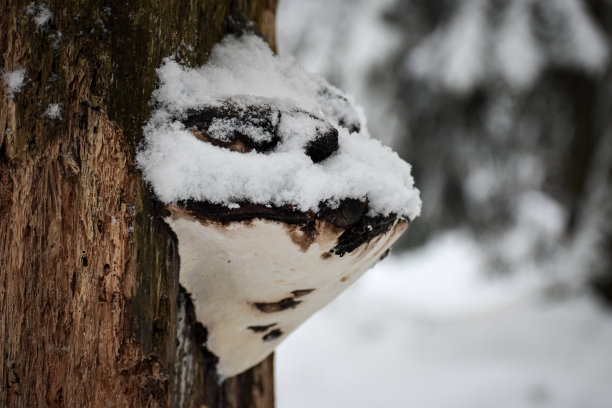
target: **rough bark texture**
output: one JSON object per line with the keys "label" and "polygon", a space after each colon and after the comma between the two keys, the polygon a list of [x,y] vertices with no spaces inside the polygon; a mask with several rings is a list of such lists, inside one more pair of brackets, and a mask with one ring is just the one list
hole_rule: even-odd
{"label": "rough bark texture", "polygon": [[[218,386],[213,357],[201,347],[206,331],[194,323],[191,302],[179,291],[176,239],[158,215],[158,208],[134,166],[133,155],[141,136],[141,128],[151,109],[148,103],[156,82],[155,69],[166,55],[176,54],[188,65],[202,64],[213,45],[228,32],[245,30],[250,19],[273,46],[276,0],[175,0],[155,1],[47,0],[53,18],[38,27],[35,23],[38,8],[30,6],[31,0],[5,0],[0,3],[0,68],[4,73],[23,68],[27,78],[21,90],[9,96],[5,84],[0,84],[0,340],[0,406],[19,407],[67,406],[72,407],[113,406],[273,407],[272,357],[246,373]],[[62,103],[62,119],[52,119],[42,115],[50,103]]]}

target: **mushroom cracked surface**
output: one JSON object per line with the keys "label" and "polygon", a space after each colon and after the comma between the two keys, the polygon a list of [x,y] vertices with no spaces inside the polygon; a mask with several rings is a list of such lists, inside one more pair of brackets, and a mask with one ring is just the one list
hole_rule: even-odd
{"label": "mushroom cracked surface", "polygon": [[137,163],[159,200],[165,204],[164,219],[177,235],[180,260],[179,280],[194,303],[196,318],[207,330],[206,348],[218,357],[217,370],[222,377],[235,376],[262,361],[301,323],[333,299],[385,255],[420,210],[421,202],[410,172],[410,166],[368,134],[362,114],[344,94],[319,77],[304,72],[293,61],[274,56],[263,41],[253,36],[228,37],[212,51],[206,66],[191,69],[169,60],[158,70],[160,85],[154,94],[155,111],[144,129],[145,139],[137,155]]}

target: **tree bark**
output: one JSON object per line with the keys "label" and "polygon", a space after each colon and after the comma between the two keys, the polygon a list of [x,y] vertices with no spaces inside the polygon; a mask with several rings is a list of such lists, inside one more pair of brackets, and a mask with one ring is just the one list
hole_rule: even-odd
{"label": "tree bark", "polygon": [[[155,1],[49,0],[45,3],[28,0],[3,0],[0,6],[0,67],[4,73],[24,68],[26,75],[22,89],[11,96],[4,84],[0,85],[0,340],[0,406],[17,407],[65,406],[70,407],[138,407],[145,406],[204,407],[270,407],[274,406],[272,357],[246,373],[218,384],[213,357],[203,346],[206,330],[194,322],[192,305],[179,289],[177,239],[159,216],[159,205],[143,183],[134,163],[134,154],[150,111],[149,101],[156,82],[155,70],[168,55],[175,55],[189,65],[202,65],[212,47],[227,33],[242,30],[250,20],[274,48],[274,20],[276,0],[173,0]],[[61,119],[54,119],[43,113],[52,102],[62,104]],[[37,26],[36,18],[46,3],[53,17]]]}

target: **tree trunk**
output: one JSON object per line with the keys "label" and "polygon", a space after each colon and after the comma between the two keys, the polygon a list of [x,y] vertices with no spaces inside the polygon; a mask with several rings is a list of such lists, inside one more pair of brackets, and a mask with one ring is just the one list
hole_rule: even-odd
{"label": "tree trunk", "polygon": [[[251,20],[273,47],[276,0],[174,0],[152,1],[50,0],[46,3],[27,0],[3,0],[0,6],[0,67],[5,74],[24,68],[26,77],[21,90],[11,91],[4,83],[0,88],[0,340],[0,406],[19,407],[67,406],[72,407],[110,406],[115,407],[165,406],[188,407],[273,407],[272,357],[243,374],[218,385],[213,356],[202,347],[207,332],[193,320],[193,307],[179,289],[176,238],[158,215],[159,208],[134,165],[134,153],[150,110],[149,101],[156,82],[155,70],[168,55],[175,55],[190,66],[202,64],[211,48],[228,32],[239,30]],[[52,104],[61,104],[61,118],[55,118],[46,110]]]}

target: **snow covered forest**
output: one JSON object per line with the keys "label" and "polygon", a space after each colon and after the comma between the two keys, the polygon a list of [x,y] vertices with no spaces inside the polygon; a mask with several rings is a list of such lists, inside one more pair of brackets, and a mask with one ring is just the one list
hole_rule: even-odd
{"label": "snow covered forest", "polygon": [[282,0],[277,13],[279,54],[294,55],[299,63],[351,94],[365,110],[371,134],[391,145],[413,166],[413,174],[423,200],[423,211],[385,262],[381,263],[338,300],[310,320],[279,348],[277,390],[279,407],[334,406],[369,407],[608,407],[612,397],[608,382],[612,375],[612,225],[609,220],[612,209],[612,3],[605,0],[375,0]]}

